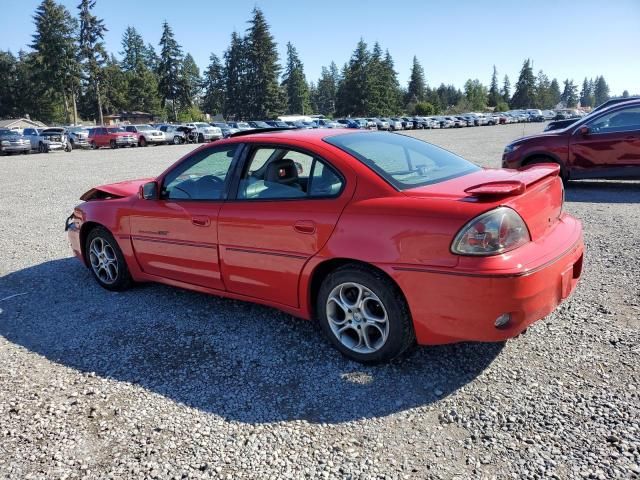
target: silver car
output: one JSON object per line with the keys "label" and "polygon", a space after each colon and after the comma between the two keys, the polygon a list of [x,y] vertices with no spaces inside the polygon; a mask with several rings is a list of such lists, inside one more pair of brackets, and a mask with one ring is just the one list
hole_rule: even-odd
{"label": "silver car", "polygon": [[89,128],[81,126],[71,126],[66,128],[68,136],[69,141],[73,149],[74,148],[84,148],[88,149],[92,147],[91,146],[88,140]]}
{"label": "silver car", "polygon": [[206,123],[202,122],[195,122],[193,123],[186,123],[185,126],[194,129],[197,134],[197,140],[199,144],[206,141],[211,141],[221,139],[223,136],[221,129],[218,127],[214,127]]}
{"label": "silver car", "polygon": [[151,143],[156,145],[165,143],[165,136],[163,132],[158,129],[154,128],[149,125],[129,125],[124,128],[128,132],[137,133],[139,146],[144,147]]}

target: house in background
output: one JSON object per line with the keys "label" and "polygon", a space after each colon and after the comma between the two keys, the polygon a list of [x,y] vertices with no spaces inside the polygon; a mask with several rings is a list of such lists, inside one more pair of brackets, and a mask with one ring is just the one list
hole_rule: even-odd
{"label": "house in background", "polygon": [[103,117],[105,125],[132,124],[146,124],[154,122],[154,115],[150,113],[137,111],[133,111],[129,112],[124,111],[117,114],[106,115]]}
{"label": "house in background", "polygon": [[0,120],[0,128],[5,128],[21,133],[26,128],[44,128],[48,127],[44,123],[26,118],[19,118],[17,119],[6,119]]}

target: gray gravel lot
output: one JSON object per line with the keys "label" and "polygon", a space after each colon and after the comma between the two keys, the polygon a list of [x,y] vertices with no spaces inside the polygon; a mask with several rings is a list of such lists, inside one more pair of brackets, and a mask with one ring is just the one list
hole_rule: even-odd
{"label": "gray gravel lot", "polygon": [[[566,209],[583,220],[587,250],[583,279],[573,296],[554,313],[530,328],[527,334],[504,344],[467,344],[417,349],[399,363],[367,368],[340,358],[311,322],[300,321],[272,309],[156,285],[143,285],[121,294],[104,291],[71,255],[61,227],[82,192],[97,184],[157,174],[193,146],[172,146],[121,150],[83,151],[0,158],[0,478],[456,478],[640,478],[640,297],[640,182],[581,182],[568,187]],[[499,166],[502,149],[513,138],[542,129],[540,123],[412,133],[487,166]]]}

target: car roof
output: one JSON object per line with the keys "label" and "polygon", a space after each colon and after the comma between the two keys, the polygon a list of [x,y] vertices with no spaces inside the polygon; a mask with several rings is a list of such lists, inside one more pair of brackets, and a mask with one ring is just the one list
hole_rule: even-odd
{"label": "car roof", "polygon": [[347,134],[356,135],[366,135],[372,132],[361,132],[350,129],[295,129],[267,130],[262,131],[255,130],[245,134],[231,137],[239,142],[249,140],[272,139],[281,139],[286,141],[287,139],[309,141],[316,141],[331,137]]}

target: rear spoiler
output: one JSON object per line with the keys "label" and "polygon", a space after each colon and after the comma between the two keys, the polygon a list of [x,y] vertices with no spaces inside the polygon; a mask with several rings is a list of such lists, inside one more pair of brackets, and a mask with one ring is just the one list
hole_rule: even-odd
{"label": "rear spoiler", "polygon": [[493,196],[504,196],[519,195],[525,192],[527,187],[544,179],[550,177],[558,177],[561,167],[557,164],[550,163],[548,164],[538,164],[527,167],[519,171],[507,179],[482,183],[466,188],[464,192],[476,197]]}

